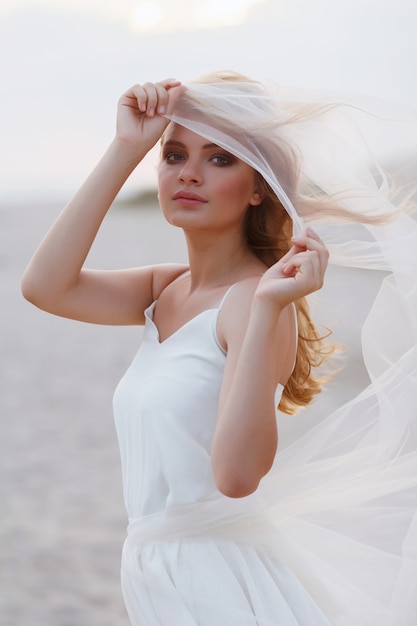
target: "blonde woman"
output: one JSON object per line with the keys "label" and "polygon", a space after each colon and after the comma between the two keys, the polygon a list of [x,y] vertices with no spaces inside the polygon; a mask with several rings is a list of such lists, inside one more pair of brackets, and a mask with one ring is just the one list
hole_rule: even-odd
{"label": "blonde woman", "polygon": [[[129,528],[122,559],[122,585],[129,617],[134,626],[173,625],[219,625],[342,626],[411,623],[410,605],[404,606],[410,585],[400,581],[406,568],[413,573],[413,562],[389,546],[388,524],[377,523],[369,541],[365,540],[377,510],[385,521],[395,505],[404,542],[411,524],[410,489],[415,489],[416,448],[405,462],[395,446],[387,454],[385,442],[372,439],[377,417],[350,422],[348,411],[280,455],[278,443],[280,413],[292,413],[311,402],[322,386],[314,370],[333,349],[316,330],[305,298],[323,285],[329,251],[315,231],[304,223],[306,216],[336,214],[352,221],[358,217],[321,186],[318,194],[302,175],[297,149],[286,132],[300,122],[321,117],[320,109],[286,108],[277,114],[262,86],[230,72],[211,76],[184,88],[176,79],[133,86],[119,100],[116,136],[100,162],[55,223],[31,261],[23,279],[23,293],[33,304],[54,314],[90,323],[145,326],[142,345],[115,392],[114,410],[120,448]],[[188,265],[168,264],[113,271],[91,271],[82,267],[101,223],[125,180],[159,139],[158,192],[162,212],[167,222],[183,230],[188,250]],[[382,218],[372,213],[359,218],[377,225]],[[369,575],[377,576],[382,588],[368,580]],[[395,436],[403,440],[408,424]],[[380,404],[371,394],[373,411]],[[374,535],[381,531],[381,546]]]}

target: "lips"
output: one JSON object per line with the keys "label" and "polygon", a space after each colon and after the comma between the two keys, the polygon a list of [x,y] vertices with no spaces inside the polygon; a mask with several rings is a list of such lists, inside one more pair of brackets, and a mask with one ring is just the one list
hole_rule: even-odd
{"label": "lips", "polygon": [[179,201],[183,200],[191,202],[200,203],[204,203],[207,201],[206,200],[197,194],[185,190],[181,190],[177,192],[176,192],[174,196],[173,197],[174,200],[179,200]]}

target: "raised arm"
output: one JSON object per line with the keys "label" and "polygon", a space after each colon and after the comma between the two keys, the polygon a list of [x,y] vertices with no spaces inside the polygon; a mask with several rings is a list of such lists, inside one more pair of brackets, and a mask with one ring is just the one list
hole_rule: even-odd
{"label": "raised arm", "polygon": [[328,259],[328,252],[316,234],[309,230],[306,235],[295,240],[293,248],[281,261],[267,270],[257,285],[248,286],[239,292],[232,292],[222,311],[221,330],[227,344],[227,358],[219,404],[216,428],[211,453],[213,472],[218,488],[226,495],[233,497],[243,497],[255,491],[261,479],[271,468],[277,449],[278,437],[274,399],[277,383],[285,384],[292,372],[296,353],[296,329],[292,302],[321,288]]}
{"label": "raised arm", "polygon": [[127,270],[101,271],[83,269],[83,265],[104,217],[123,184],[142,159],[158,140],[167,124],[167,120],[161,115],[171,111],[182,88],[179,82],[169,79],[156,84],[135,85],[119,99],[116,135],[103,157],[75,196],[60,214],[33,257],[24,274],[22,281],[22,290],[24,297],[40,308],[57,315],[94,323],[113,324],[141,323],[143,312],[154,296],[154,291],[160,290],[183,269],[178,266],[161,267],[156,276],[152,267]]}

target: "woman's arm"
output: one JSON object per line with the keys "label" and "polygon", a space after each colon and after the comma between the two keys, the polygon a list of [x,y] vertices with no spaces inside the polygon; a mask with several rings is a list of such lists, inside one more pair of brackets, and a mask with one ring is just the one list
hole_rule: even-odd
{"label": "woman's arm", "polygon": [[[103,157],[75,196],[61,213],[36,252],[24,274],[22,281],[22,291],[24,296],[35,305],[54,314],[90,322],[109,324],[122,324],[137,323],[142,320],[143,309],[152,301],[155,284],[154,270],[150,267],[131,270],[109,271],[83,270],[83,265],[104,217],[123,184],[135,168],[160,137],[168,122],[161,114],[171,110],[181,90],[178,81],[167,80],[160,83],[132,87],[119,100],[116,135]],[[176,266],[167,266],[160,269],[160,274],[156,279],[161,288],[183,269]]]}
{"label": "woman's arm", "polygon": [[239,306],[239,316],[235,315],[236,307],[224,309],[223,327],[228,347],[228,353],[219,404],[218,417],[211,452],[213,472],[218,488],[226,495],[233,497],[243,497],[255,491],[261,479],[269,470],[275,457],[278,441],[274,398],[277,384],[286,382],[294,364],[296,340],[293,307],[290,303],[322,287],[328,256],[327,250],[317,236],[309,229],[305,237],[298,238],[289,254],[266,272],[257,285],[251,301],[244,306],[245,294],[235,294],[235,305]]}

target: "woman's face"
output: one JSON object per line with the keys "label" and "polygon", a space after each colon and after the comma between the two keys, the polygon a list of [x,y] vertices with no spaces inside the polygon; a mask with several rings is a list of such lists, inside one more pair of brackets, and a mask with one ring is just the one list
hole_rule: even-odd
{"label": "woman's face", "polygon": [[241,229],[244,217],[249,206],[260,204],[261,199],[256,190],[255,172],[249,165],[204,138],[181,126],[171,123],[165,132],[158,172],[159,200],[163,214],[169,223],[186,229],[208,230],[221,230],[235,228]]}

